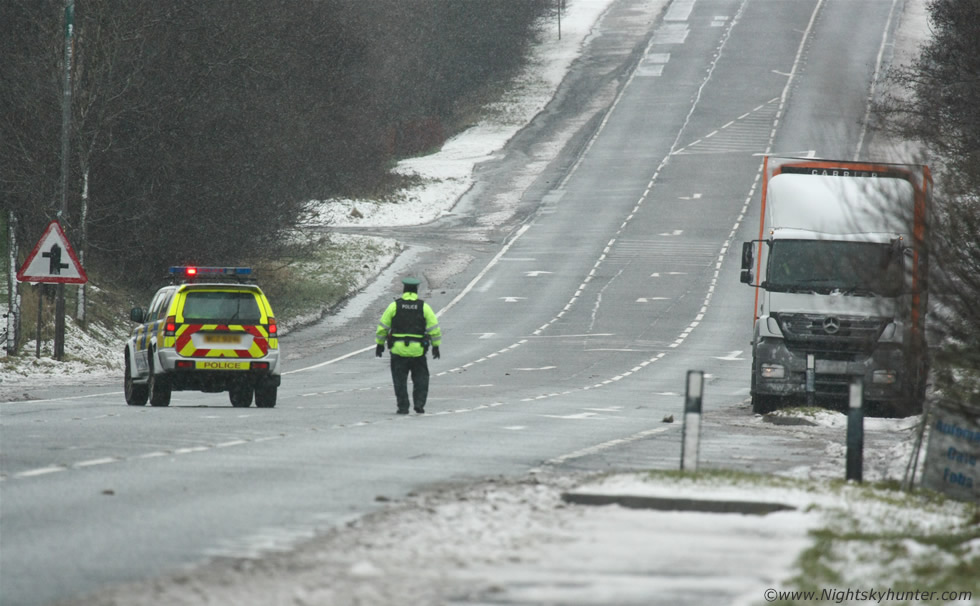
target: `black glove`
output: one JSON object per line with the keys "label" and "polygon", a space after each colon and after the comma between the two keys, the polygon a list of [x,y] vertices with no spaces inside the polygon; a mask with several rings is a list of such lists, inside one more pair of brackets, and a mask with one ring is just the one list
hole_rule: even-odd
{"label": "black glove", "polygon": [[439,359],[440,357],[440,350],[439,346],[433,346],[432,349],[432,355],[433,359]]}
{"label": "black glove", "polygon": [[384,344],[377,344],[376,346],[375,353],[376,357],[381,358],[385,348]]}

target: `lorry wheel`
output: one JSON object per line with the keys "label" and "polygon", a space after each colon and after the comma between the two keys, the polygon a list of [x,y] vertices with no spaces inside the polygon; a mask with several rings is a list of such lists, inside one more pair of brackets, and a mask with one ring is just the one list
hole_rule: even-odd
{"label": "lorry wheel", "polygon": [[133,382],[128,352],[125,359],[124,384],[124,393],[127,404],[133,406],[144,406],[148,398],[148,387],[144,384],[136,384]]}
{"label": "lorry wheel", "polygon": [[917,415],[922,413],[922,402],[913,396],[909,396],[893,402],[886,402],[870,401],[865,403],[865,408],[867,412],[867,416],[873,417],[890,418],[904,418]]}
{"label": "lorry wheel", "polygon": [[246,385],[234,385],[229,390],[229,399],[233,407],[242,407],[242,408],[251,406],[253,395],[253,387]]}
{"label": "lorry wheel", "polygon": [[151,406],[160,407],[164,407],[169,406],[171,398],[171,386],[167,378],[154,372],[152,359],[154,354],[151,350],[149,357],[149,377],[147,386],[148,392],[148,396]]}
{"label": "lorry wheel", "polygon": [[254,393],[256,406],[262,408],[270,408],[275,407],[277,398],[277,386],[272,386],[270,387],[256,387]]}
{"label": "lorry wheel", "polygon": [[751,395],[752,409],[754,414],[767,414],[783,407],[782,397],[776,396],[756,394]]}

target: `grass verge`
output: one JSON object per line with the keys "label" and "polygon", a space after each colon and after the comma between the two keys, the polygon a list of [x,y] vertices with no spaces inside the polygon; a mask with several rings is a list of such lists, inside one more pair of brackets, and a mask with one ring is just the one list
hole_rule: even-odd
{"label": "grass verge", "polygon": [[809,534],[812,542],[795,563],[796,573],[784,582],[779,599],[759,604],[793,605],[877,603],[869,594],[862,597],[856,592],[883,592],[881,602],[890,604],[949,603],[975,604],[980,592],[980,504],[956,501],[934,492],[922,490],[907,492],[898,489],[893,482],[858,484],[841,480],[804,480],[730,471],[700,471],[695,474],[672,471],[652,471],[649,475],[652,481],[680,486],[699,486],[708,490],[736,487],[750,491],[760,500],[777,499],[819,516],[819,523]]}

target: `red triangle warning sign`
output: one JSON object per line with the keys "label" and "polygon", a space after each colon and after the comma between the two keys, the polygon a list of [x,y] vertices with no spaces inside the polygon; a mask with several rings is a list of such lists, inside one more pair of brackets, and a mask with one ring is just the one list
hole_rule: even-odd
{"label": "red triangle warning sign", "polygon": [[69,243],[59,223],[55,220],[50,222],[45,231],[16,276],[18,281],[36,283],[86,283],[88,279],[73,249]]}

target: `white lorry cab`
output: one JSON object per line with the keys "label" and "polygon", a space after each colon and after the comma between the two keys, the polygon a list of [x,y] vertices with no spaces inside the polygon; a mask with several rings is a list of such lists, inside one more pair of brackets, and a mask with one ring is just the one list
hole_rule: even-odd
{"label": "white lorry cab", "polygon": [[851,383],[860,378],[866,407],[872,414],[903,415],[920,413],[928,368],[924,329],[928,290],[927,217],[932,178],[926,166],[769,157],[765,159],[759,239],[743,243],[741,281],[755,287],[751,389],[753,411],[763,413],[786,406],[806,404],[840,408],[846,406]]}

